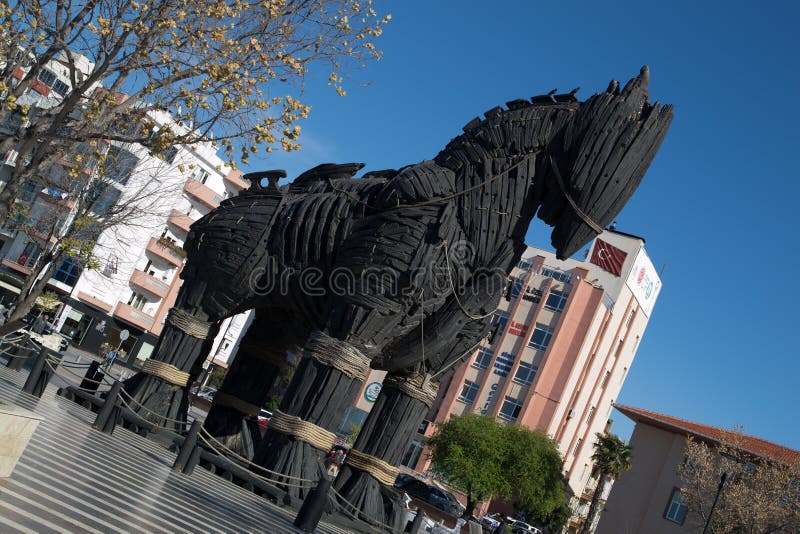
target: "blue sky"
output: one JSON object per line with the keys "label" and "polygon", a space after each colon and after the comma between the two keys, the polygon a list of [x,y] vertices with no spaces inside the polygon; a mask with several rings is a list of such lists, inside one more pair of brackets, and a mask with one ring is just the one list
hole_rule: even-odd
{"label": "blue sky", "polygon": [[[559,89],[566,92],[580,85],[582,99],[605,88],[611,78],[627,81],[646,63],[651,69],[651,100],[675,104],[675,119],[665,142],[636,194],[618,218],[618,229],[646,237],[648,253],[658,269],[664,266],[664,287],[619,402],[722,427],[744,426],[745,432],[800,450],[800,429],[795,411],[800,407],[798,329],[800,291],[794,268],[800,266],[800,188],[797,169],[800,133],[799,4],[792,2],[668,2],[607,2],[415,1],[378,2],[378,9],[394,15],[379,43],[385,59],[351,75],[345,98],[337,97],[329,87],[307,84],[304,99],[313,106],[311,118],[303,124],[302,152],[257,160],[250,168],[286,168],[292,176],[318,163],[360,161],[370,169],[393,168],[431,158],[473,117],[503,102]],[[549,248],[549,229],[536,220],[528,233],[528,243]],[[616,412],[614,430],[627,438],[633,425]]]}

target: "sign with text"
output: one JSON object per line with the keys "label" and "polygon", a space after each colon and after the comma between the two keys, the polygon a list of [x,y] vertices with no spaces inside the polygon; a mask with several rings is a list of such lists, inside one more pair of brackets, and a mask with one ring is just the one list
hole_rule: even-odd
{"label": "sign with text", "polygon": [[661,281],[651,261],[643,249],[640,249],[626,282],[643,311],[649,318],[661,288]]}

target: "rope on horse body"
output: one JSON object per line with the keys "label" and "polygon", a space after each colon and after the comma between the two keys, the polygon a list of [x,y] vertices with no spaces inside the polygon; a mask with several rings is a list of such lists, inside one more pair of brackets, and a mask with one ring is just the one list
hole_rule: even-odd
{"label": "rope on horse body", "polygon": [[306,345],[305,356],[310,357],[341,372],[352,379],[365,380],[369,372],[370,359],[350,344],[315,330],[311,335]]}
{"label": "rope on horse body", "polygon": [[248,416],[257,416],[260,412],[260,407],[233,395],[218,390],[214,397],[214,404],[226,407],[232,408]]}
{"label": "rope on horse body", "polygon": [[161,379],[171,384],[178,386],[185,386],[189,383],[190,377],[189,373],[183,371],[171,364],[151,359],[147,359],[142,366],[142,372]]}
{"label": "rope on horse body", "polygon": [[212,329],[213,323],[202,321],[177,308],[171,308],[167,317],[167,322],[178,329],[189,335],[198,339],[205,340],[212,336]]}
{"label": "rope on horse body", "polygon": [[315,448],[326,452],[332,449],[336,441],[336,434],[307,421],[305,421],[299,417],[283,413],[279,410],[275,410],[269,424],[270,429],[292,437],[297,440],[305,442]]}

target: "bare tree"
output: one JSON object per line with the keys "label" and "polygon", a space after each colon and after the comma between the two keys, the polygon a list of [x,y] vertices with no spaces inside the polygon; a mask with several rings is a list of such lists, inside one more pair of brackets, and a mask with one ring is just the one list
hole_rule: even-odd
{"label": "bare tree", "polygon": [[[58,267],[67,259],[85,269],[94,269],[100,266],[102,248],[97,245],[98,237],[108,230],[116,230],[115,239],[124,244],[139,229],[150,231],[162,225],[179,194],[184,178],[173,165],[158,158],[146,156],[144,147],[115,144],[103,147],[97,170],[82,168],[75,177],[61,165],[56,165],[46,176],[45,187],[36,193],[27,210],[17,214],[15,222],[19,231],[27,234],[29,240],[38,246],[37,258],[26,258],[32,271],[26,279],[9,320],[15,320],[28,314]],[[133,151],[138,151],[143,158],[136,157]]]}
{"label": "bare tree", "polygon": [[[370,0],[220,0],[201,2],[186,0],[18,0],[0,0],[0,122],[10,132],[0,139],[1,154],[11,149],[20,153],[0,197],[0,220],[6,219],[22,186],[62,159],[75,164],[73,157],[77,145],[112,141],[141,144],[162,155],[173,146],[216,139],[234,168],[261,147],[270,152],[275,145],[287,150],[296,150],[300,127],[295,123],[308,114],[310,107],[288,93],[301,87],[312,64],[319,63],[329,84],[343,95],[342,81],[349,68],[380,56],[373,42],[390,16],[379,17]],[[50,88],[46,85],[52,80],[53,68],[69,78],[69,84]],[[49,93],[52,88],[59,96],[31,104],[31,90]],[[168,111],[175,121],[158,124],[153,113]],[[101,152],[86,153],[87,159],[99,159]]]}
{"label": "bare tree", "polygon": [[[731,432],[732,439],[730,443],[709,444],[692,438],[688,439],[685,454],[685,460],[679,467],[679,475],[683,482],[681,489],[681,499],[687,508],[686,524],[696,527],[698,532],[702,531],[709,519],[715,498],[719,492],[710,525],[715,534],[747,532],[753,534],[800,532],[800,461],[784,462],[758,456],[747,452],[742,439]],[[720,490],[720,483],[723,473],[727,474]]]}

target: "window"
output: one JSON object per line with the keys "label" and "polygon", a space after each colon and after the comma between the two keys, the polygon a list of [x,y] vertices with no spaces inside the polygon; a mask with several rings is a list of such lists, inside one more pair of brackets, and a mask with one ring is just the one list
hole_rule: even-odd
{"label": "window", "polygon": [[604,389],[607,385],[610,378],[611,373],[610,371],[606,371],[605,375],[602,382],[601,387],[602,388]]}
{"label": "window", "polygon": [[568,273],[548,267],[544,267],[542,270],[542,276],[549,277],[561,282],[570,283],[572,275]]}
{"label": "window", "polygon": [[466,380],[463,385],[461,393],[458,400],[468,405],[473,403],[477,395],[478,391],[478,384],[469,380]]}
{"label": "window", "polygon": [[546,302],[544,307],[547,309],[560,312],[564,307],[568,297],[568,294],[556,290],[552,290],[549,294]]}
{"label": "window", "polygon": [[476,354],[475,359],[473,363],[473,367],[480,369],[487,369],[492,359],[493,353],[490,349],[484,348],[480,348]]}
{"label": "window", "polygon": [[508,320],[508,314],[504,312],[497,312],[492,319],[493,330],[489,338],[489,343],[493,343],[498,337],[502,335],[506,324]]}
{"label": "window", "polygon": [[532,382],[538,369],[539,368],[531,363],[521,361],[513,380],[524,385],[530,385]]}
{"label": "window", "polygon": [[144,306],[147,302],[146,298],[142,295],[135,292],[133,292],[127,304],[139,310],[143,310]]}
{"label": "window", "polygon": [[191,177],[195,180],[203,184],[205,184],[211,173],[199,167],[194,170]]}
{"label": "window", "polygon": [[416,440],[412,440],[409,444],[405,452],[401,461],[401,464],[411,469],[415,468],[418,461],[423,451],[424,447],[422,443]]}
{"label": "window", "polygon": [[164,155],[164,160],[168,163],[173,163],[178,153],[179,149],[177,146],[173,145],[167,149]]}
{"label": "window", "polygon": [[680,524],[684,523],[687,510],[687,506],[681,501],[681,493],[679,489],[675,488],[672,493],[664,517],[669,521]]}
{"label": "window", "polygon": [[520,260],[517,265],[517,267],[526,271],[530,270],[532,266],[533,265],[529,262],[525,260]]}
{"label": "window", "polygon": [[589,410],[586,422],[587,425],[591,424],[591,421],[595,411],[595,407],[593,406],[591,406],[590,410]]}
{"label": "window", "polygon": [[74,286],[80,276],[82,269],[78,262],[70,258],[66,258],[62,263],[53,276],[54,279],[70,286]]}
{"label": "window", "polygon": [[521,276],[512,280],[511,289],[511,298],[517,298],[521,292],[524,286],[524,278]]}
{"label": "window", "polygon": [[56,79],[53,84],[52,88],[54,92],[55,92],[62,97],[66,97],[69,91],[69,86],[65,83],[60,80]]}
{"label": "window", "polygon": [[42,68],[37,75],[37,79],[49,87],[53,87],[52,86],[56,79],[56,75],[52,72],[46,68]]}
{"label": "window", "polygon": [[577,441],[575,446],[573,450],[573,456],[577,456],[582,444],[582,438],[579,438]]}
{"label": "window", "polygon": [[509,421],[515,421],[519,415],[521,411],[522,405],[515,399],[511,397],[506,396],[502,406],[498,415],[502,419]]}
{"label": "window", "polygon": [[630,327],[635,315],[635,310],[631,310],[631,311],[626,321],[626,327]]}
{"label": "window", "polygon": [[553,334],[553,329],[545,325],[539,324],[537,323],[530,340],[527,346],[541,350],[546,350],[547,346],[548,346]]}
{"label": "window", "polygon": [[109,276],[117,273],[118,269],[118,259],[115,255],[111,254],[107,258],[102,270],[102,273],[107,276]]}

